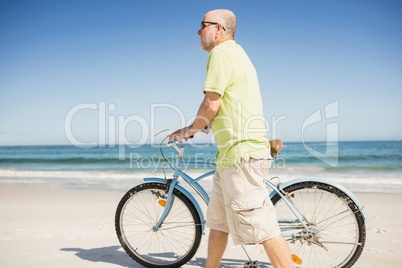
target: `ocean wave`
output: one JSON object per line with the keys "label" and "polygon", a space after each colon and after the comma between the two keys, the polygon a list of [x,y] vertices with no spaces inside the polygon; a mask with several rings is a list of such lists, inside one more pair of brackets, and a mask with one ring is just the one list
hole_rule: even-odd
{"label": "ocean wave", "polygon": [[[42,171],[22,170],[4,169],[0,169],[0,178],[33,178],[56,179],[87,179],[103,181],[108,180],[129,180],[135,178],[139,178],[156,177],[163,178],[165,174],[161,171],[154,172],[150,171],[130,172],[125,173],[112,171],[108,172],[96,171]],[[202,175],[207,172],[201,171],[192,171],[188,172],[191,177],[195,178]],[[166,173],[168,177],[172,177],[172,171],[167,171]]]}
{"label": "ocean wave", "polygon": [[[165,178],[163,172],[157,172],[143,171],[135,173],[108,172],[92,171],[43,171],[0,169],[0,185],[22,185],[30,187],[35,187],[35,185],[43,185],[40,187],[62,187],[80,189],[90,189],[94,190],[98,189],[109,190],[126,190],[144,182],[143,178]],[[402,174],[398,173],[390,174],[389,172],[377,173],[366,173],[366,175],[361,173],[329,173],[319,169],[305,169],[301,168],[280,170],[275,169],[270,170],[269,177],[279,177],[282,182],[286,182],[295,179],[305,177],[319,177],[329,179],[342,184],[353,192],[372,192],[395,193],[402,193]],[[187,172],[191,177],[195,179],[206,172],[192,170]],[[212,176],[209,176],[201,181],[201,185],[205,185],[204,182],[211,186]],[[166,172],[166,178],[172,178],[173,172]],[[186,185],[181,178],[182,185]]]}
{"label": "ocean wave", "polygon": [[314,156],[309,154],[301,155],[303,156],[297,155],[292,155],[288,156],[284,154],[279,158],[285,159],[290,162],[298,162],[302,163],[319,160],[323,161],[328,160],[336,160],[340,162],[345,162],[368,161],[372,161],[385,160],[398,162],[402,162],[402,156],[396,154],[386,155],[368,154],[370,155],[340,155],[338,156],[334,155],[324,156],[326,155]]}
{"label": "ocean wave", "polygon": [[108,179],[129,179],[135,177],[140,177],[143,175],[151,175],[148,173],[115,173],[111,172],[91,171],[42,171],[24,170],[4,169],[0,169],[0,177],[13,178],[50,178],[59,179],[57,178],[64,179],[97,179],[101,180]]}
{"label": "ocean wave", "polygon": [[343,166],[329,167],[325,167],[324,169],[325,171],[334,172],[357,171],[363,171],[361,172],[368,171],[400,171],[402,168],[402,166],[396,166],[392,167],[388,166],[367,166],[361,165],[363,166],[352,165],[348,165],[350,166]]}
{"label": "ocean wave", "polygon": [[[100,158],[94,157],[90,158],[84,157],[74,157],[70,158],[4,158],[0,159],[0,163],[60,163],[70,164],[91,163],[119,163],[127,161],[142,161],[146,160],[158,162],[160,158],[154,158],[148,157],[131,159],[128,157],[122,159],[116,158]],[[174,159],[169,159],[172,160]]]}
{"label": "ocean wave", "polygon": [[[146,157],[141,157],[137,156],[127,156],[121,159],[117,157],[115,158],[88,157],[82,157],[60,158],[0,158],[0,164],[19,164],[23,163],[40,164],[47,164],[45,163],[54,164],[86,164],[91,163],[95,164],[110,163],[120,164],[119,163],[131,162],[135,163],[140,162],[149,162],[156,163],[165,162],[165,159],[162,158],[145,156]],[[184,158],[183,162],[187,162],[197,160],[198,163],[204,163],[214,162],[214,157],[197,157],[199,158],[192,157],[188,157]],[[165,157],[170,162],[174,162],[176,159],[176,157]]]}

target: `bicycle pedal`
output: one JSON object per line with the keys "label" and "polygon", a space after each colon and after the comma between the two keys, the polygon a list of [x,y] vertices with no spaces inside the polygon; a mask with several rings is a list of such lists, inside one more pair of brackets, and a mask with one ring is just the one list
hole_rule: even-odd
{"label": "bicycle pedal", "polygon": [[249,262],[246,262],[244,266],[244,268],[258,268],[258,261],[253,261]]}

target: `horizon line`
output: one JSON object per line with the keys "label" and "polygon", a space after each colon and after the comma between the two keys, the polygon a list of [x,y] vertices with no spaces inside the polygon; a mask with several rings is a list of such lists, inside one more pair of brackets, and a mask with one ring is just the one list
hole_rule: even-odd
{"label": "horizon line", "polygon": [[[5,145],[1,144],[0,143],[0,147],[10,147],[14,146],[18,147],[27,146],[73,146],[81,148],[117,148],[122,145],[118,144],[115,144],[111,146],[109,145],[111,144],[102,144],[95,146],[79,146],[69,143],[70,144],[65,143],[67,144],[10,144]],[[350,140],[328,141],[319,141],[321,140],[313,141],[285,141],[282,139],[278,139],[280,140],[284,143],[320,143],[353,142],[402,142],[402,139],[398,140],[394,139],[388,139],[368,140]],[[210,144],[211,145],[216,145],[216,143],[204,142],[193,142],[193,144],[200,145]],[[153,145],[153,143],[148,142],[138,146],[140,147],[144,145]],[[183,145],[186,144],[188,145],[190,143],[183,143]],[[160,143],[156,143],[156,145],[160,145]],[[124,144],[125,147],[128,144]]]}

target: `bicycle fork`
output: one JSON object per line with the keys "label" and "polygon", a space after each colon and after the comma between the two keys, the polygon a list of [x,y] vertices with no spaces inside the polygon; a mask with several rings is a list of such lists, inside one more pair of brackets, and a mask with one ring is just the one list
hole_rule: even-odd
{"label": "bicycle fork", "polygon": [[153,231],[158,231],[158,230],[161,226],[169,213],[171,209],[173,204],[174,198],[173,192],[175,187],[177,183],[177,178],[173,178],[175,179],[170,180],[170,184],[168,181],[167,186],[167,188],[168,194],[164,210],[162,215],[159,220],[153,228]]}

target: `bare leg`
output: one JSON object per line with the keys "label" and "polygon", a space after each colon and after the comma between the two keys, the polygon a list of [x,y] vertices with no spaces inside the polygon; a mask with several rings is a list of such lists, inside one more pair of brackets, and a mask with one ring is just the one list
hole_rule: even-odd
{"label": "bare leg", "polygon": [[205,268],[218,268],[224,252],[227,244],[228,238],[228,233],[216,230],[210,229],[210,232],[208,246],[208,254],[206,263]]}
{"label": "bare leg", "polygon": [[279,235],[269,240],[264,241],[263,244],[266,251],[271,262],[274,267],[275,268],[292,268],[294,267],[292,262],[290,249],[283,236]]}

